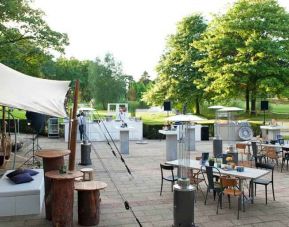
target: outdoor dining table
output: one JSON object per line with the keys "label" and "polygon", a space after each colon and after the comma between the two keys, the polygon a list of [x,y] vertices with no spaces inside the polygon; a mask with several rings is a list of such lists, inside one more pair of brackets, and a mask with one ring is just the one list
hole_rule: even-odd
{"label": "outdoor dining table", "polygon": [[[254,168],[244,167],[244,171],[243,172],[239,172],[235,170],[227,170],[220,168],[217,169],[219,170],[221,175],[233,176],[239,179],[239,182],[241,190],[243,190],[243,180],[248,179],[250,180],[250,188],[249,186],[250,193],[249,193],[251,197],[250,198],[252,204],[254,201],[254,192],[253,181],[258,178],[260,178],[270,173],[270,171],[262,169],[258,169]],[[189,166],[185,166],[191,169],[200,170],[201,170],[202,166],[200,160],[190,160],[190,162]],[[179,165],[179,160],[174,160],[172,161],[167,161],[166,164],[171,165],[178,167]],[[180,162],[181,163],[187,163],[185,162]]]}

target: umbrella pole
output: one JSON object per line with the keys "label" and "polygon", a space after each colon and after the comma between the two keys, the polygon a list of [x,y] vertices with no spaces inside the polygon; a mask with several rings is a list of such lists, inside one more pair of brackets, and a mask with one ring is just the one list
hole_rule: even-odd
{"label": "umbrella pole", "polygon": [[2,150],[4,154],[4,157],[6,152],[5,149],[6,151],[5,140],[6,127],[5,120],[5,108],[6,107],[2,106],[2,128],[1,126],[2,130],[1,143]]}
{"label": "umbrella pole", "polygon": [[71,131],[70,148],[71,152],[69,156],[69,170],[72,171],[75,169],[75,155],[76,151],[77,129],[78,122],[77,121],[77,114],[76,116],[77,110],[78,99],[79,85],[79,80],[76,80],[75,85],[74,102],[72,116],[72,122]]}

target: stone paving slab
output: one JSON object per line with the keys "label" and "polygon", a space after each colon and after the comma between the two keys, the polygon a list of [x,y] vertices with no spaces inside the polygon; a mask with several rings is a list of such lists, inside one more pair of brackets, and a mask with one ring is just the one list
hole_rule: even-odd
{"label": "stone paving slab", "polygon": [[[91,167],[94,169],[94,179],[106,182],[108,186],[105,190],[101,191],[100,220],[99,226],[138,226],[131,212],[125,210],[122,199],[109,176],[111,175],[119,190],[130,204],[136,215],[144,227],[159,226],[172,226],[173,222],[173,195],[169,182],[164,182],[162,197],[159,195],[160,189],[160,169],[159,164],[165,161],[165,140],[147,140],[148,144],[136,144],[136,141],[130,141],[130,155],[123,155],[126,162],[132,173],[133,177],[129,175],[120,159],[113,156],[109,146],[104,142],[93,142],[93,150],[98,153],[102,161],[109,170],[110,174],[106,172],[96,154],[92,151],[91,155],[92,163]],[[213,199],[212,193],[209,194],[207,205],[204,205],[204,198],[200,190],[197,193],[197,200],[195,204],[195,221],[198,227],[212,226],[216,227],[221,226],[275,226],[289,226],[289,195],[288,191],[289,181],[289,172],[279,170],[275,172],[275,188],[276,202],[272,198],[271,187],[268,187],[268,205],[265,205],[265,198],[264,187],[260,186],[257,187],[257,196],[254,204],[246,204],[246,212],[240,212],[240,219],[237,221],[237,200],[232,197],[232,208],[228,209],[228,201],[224,198],[224,204],[218,215],[216,213],[217,204]],[[45,220],[45,213],[43,208],[42,215],[26,216],[4,217],[0,218],[0,227],[35,226],[52,226],[50,221]],[[39,143],[42,148],[53,148],[66,149],[67,145],[63,139],[56,139],[40,138]],[[200,155],[203,150],[212,153],[212,141],[201,141],[196,144],[196,151],[190,153],[192,158]],[[75,191],[74,202],[74,226],[79,226],[77,223],[77,194]],[[78,142],[77,146],[76,163],[80,162],[80,145]],[[23,157],[27,150],[24,150],[16,154]],[[23,159],[17,158],[17,165],[23,164]],[[76,165],[77,170],[83,168],[83,166]],[[205,192],[205,185],[201,185],[201,189]]]}

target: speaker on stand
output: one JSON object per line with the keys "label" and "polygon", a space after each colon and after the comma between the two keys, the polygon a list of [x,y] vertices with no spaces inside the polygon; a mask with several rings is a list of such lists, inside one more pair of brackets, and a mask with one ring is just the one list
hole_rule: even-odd
{"label": "speaker on stand", "polygon": [[39,142],[38,140],[39,134],[43,129],[45,125],[45,115],[39,113],[27,111],[26,113],[27,123],[32,129],[33,130],[32,141],[32,148],[28,151],[27,151],[25,155],[31,152],[32,150],[32,154],[30,158],[23,163],[23,165],[27,164],[32,158],[32,165],[36,164],[35,163],[35,151],[37,151],[42,148],[39,146]]}
{"label": "speaker on stand", "polygon": [[164,101],[163,105],[164,107],[164,111],[167,111],[167,115],[169,115],[169,111],[171,111],[171,101]]}
{"label": "speaker on stand", "polygon": [[265,125],[265,115],[265,111],[269,109],[269,105],[268,101],[261,101],[261,110],[264,111],[263,114],[264,112],[264,118],[263,125]]}

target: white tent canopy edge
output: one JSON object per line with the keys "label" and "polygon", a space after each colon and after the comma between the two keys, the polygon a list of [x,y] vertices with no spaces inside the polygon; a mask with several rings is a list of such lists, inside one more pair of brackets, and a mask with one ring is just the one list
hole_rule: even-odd
{"label": "white tent canopy edge", "polygon": [[16,108],[39,113],[51,116],[60,117],[67,117],[64,104],[66,95],[69,89],[70,81],[61,81],[42,79],[34,77],[29,76],[12,69],[0,63],[0,105],[10,107]]}

